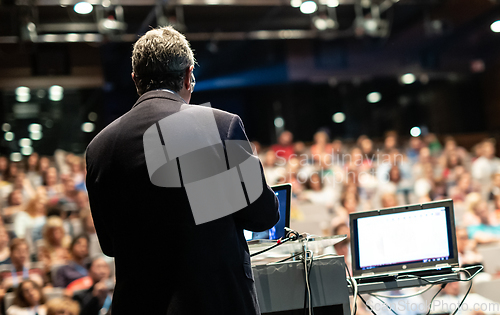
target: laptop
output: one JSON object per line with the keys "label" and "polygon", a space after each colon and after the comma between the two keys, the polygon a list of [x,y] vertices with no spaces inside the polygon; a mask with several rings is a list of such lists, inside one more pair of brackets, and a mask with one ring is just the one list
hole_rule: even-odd
{"label": "laptop", "polygon": [[291,196],[291,184],[287,183],[287,184],[272,186],[271,187],[277,197],[279,202],[279,206],[280,218],[276,225],[270,229],[262,232],[255,232],[244,230],[244,234],[246,239],[249,243],[258,243],[259,240],[276,240],[285,236],[285,227],[290,228],[290,218]]}
{"label": "laptop", "polygon": [[394,279],[394,276],[409,274],[424,276],[451,273],[453,268],[458,266],[458,254],[456,241],[453,203],[450,199],[441,201],[370,211],[354,213],[350,214],[351,254],[353,275],[359,283],[377,281],[384,279]]}

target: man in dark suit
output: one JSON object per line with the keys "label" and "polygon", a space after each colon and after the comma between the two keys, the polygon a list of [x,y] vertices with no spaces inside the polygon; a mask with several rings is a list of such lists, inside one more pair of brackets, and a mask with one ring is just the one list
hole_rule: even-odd
{"label": "man in dark suit", "polygon": [[[236,115],[208,107],[188,105],[194,85],[192,73],[194,62],[193,54],[185,37],[169,26],[149,31],[135,43],[132,57],[133,71],[132,77],[140,97],[132,109],[106,127],[92,141],[86,150],[87,173],[86,182],[94,222],[102,250],[107,255],[115,257],[116,281],[112,309],[113,315],[132,314],[226,314],[231,315],[260,314],[258,305],[248,249],[242,230],[261,231],[271,228],[279,219],[278,200],[266,182],[260,162],[255,156],[250,156],[247,161],[257,161],[257,168],[250,172],[242,164],[234,167],[230,151],[226,148],[231,143],[248,143],[241,119]],[[167,142],[184,140],[181,150],[193,143],[182,137],[195,134],[203,142],[202,134],[213,136],[213,125],[224,151],[217,144],[179,157],[173,157]],[[221,175],[213,173],[219,157],[227,168],[226,173],[241,179],[226,186],[217,184],[201,186],[191,189],[194,184]],[[232,191],[239,189],[246,194],[238,198],[224,194],[223,186]],[[209,217],[200,218],[200,204],[210,208]],[[199,187],[219,191],[219,195],[204,195]],[[207,117],[207,111],[211,115],[206,125],[197,123],[199,117]],[[223,214],[214,205],[226,207]],[[157,143],[146,137],[149,131]],[[188,154],[190,163],[183,165]],[[246,199],[245,207],[241,207],[241,201]],[[174,124],[176,129],[166,132]],[[165,124],[169,118],[172,124]],[[156,156],[159,151],[165,155]]]}

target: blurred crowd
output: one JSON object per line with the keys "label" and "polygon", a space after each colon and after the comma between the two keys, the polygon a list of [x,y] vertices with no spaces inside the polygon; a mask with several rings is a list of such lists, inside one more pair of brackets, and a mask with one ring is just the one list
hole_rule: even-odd
{"label": "blurred crowd", "polygon": [[[338,139],[332,141],[326,131],[318,131],[310,145],[293,141],[293,133],[284,130],[279,137],[278,143],[264,150],[255,142],[269,184],[292,183],[293,195],[297,203],[308,203],[325,209],[328,215],[325,222],[319,222],[325,235],[349,234],[348,215],[353,212],[451,198],[454,202],[461,265],[469,265],[481,262],[481,257],[476,250],[478,245],[498,242],[500,238],[500,159],[495,156],[496,142],[492,139],[484,139],[469,151],[458,145],[451,136],[440,142],[434,134],[401,140],[395,132],[388,132],[383,142],[377,143],[363,135],[351,144]],[[113,261],[101,252],[94,227],[85,186],[85,157],[57,150],[53,156],[40,156],[35,152],[21,162],[13,162],[0,155],[0,204],[1,208],[0,229],[0,314],[105,314],[109,312],[113,282]],[[349,259],[349,238],[335,246],[335,251]],[[292,219],[296,219],[298,214],[292,212]]]}
{"label": "blurred crowd", "polygon": [[85,184],[85,166],[83,157],[57,150],[53,156],[40,156],[35,152],[21,162],[13,162],[0,155],[0,202],[1,208],[0,231],[0,313],[9,315],[22,314],[68,314],[72,315],[85,314],[107,314],[110,308],[114,265],[112,259],[103,255],[98,242],[90,210]]}
{"label": "blurred crowd", "polygon": [[[279,136],[278,143],[265,149],[254,143],[263,163],[269,185],[288,182],[292,184],[294,201],[291,216],[293,225],[300,221],[306,220],[308,215],[318,216],[312,209],[322,209],[326,214],[324,222],[317,222],[324,236],[346,234],[348,238],[323,252],[345,255],[346,264],[350,266],[350,241],[349,214],[354,212],[392,207],[451,198],[454,203],[455,220],[459,263],[463,267],[485,263],[485,259],[478,249],[490,248],[488,272],[481,272],[473,281],[494,284],[488,290],[497,292],[500,273],[500,186],[500,159],[495,155],[496,143],[494,139],[482,139],[469,150],[458,145],[456,140],[450,136],[441,141],[433,134],[401,140],[395,132],[388,132],[382,141],[376,142],[366,136],[361,136],[355,141],[347,143],[339,139],[331,140],[327,131],[318,131],[310,145],[293,141],[293,133],[284,130]],[[393,314],[394,309],[399,314],[415,315],[428,312],[433,314],[453,312],[465,294],[456,281],[447,285],[429,309],[429,301],[418,295],[403,301],[396,298],[378,298],[367,296],[369,304],[377,309],[377,314]],[[500,314],[500,308],[498,304],[473,291],[466,299],[471,307],[468,311],[461,310],[460,314]],[[372,314],[358,298],[358,314]],[[404,293],[397,290],[389,292],[389,296],[416,293],[414,288]],[[412,305],[420,308],[401,307],[390,310],[387,305]],[[471,305],[475,304],[492,308],[473,311]],[[455,302],[454,306],[443,309],[442,305],[450,305],[450,301]]]}
{"label": "blurred crowd", "polygon": [[[366,136],[361,136],[353,143],[344,143],[341,139],[330,140],[329,135],[325,130],[317,132],[311,145],[293,141],[293,133],[284,130],[279,136],[278,143],[264,150],[256,143],[269,185],[287,182],[292,183],[292,189],[296,202],[309,203],[327,209],[329,222],[320,222],[324,235],[349,234],[349,213],[432,201],[450,198],[454,200],[455,220],[461,264],[468,265],[480,262],[481,258],[475,251],[478,244],[494,243],[500,241],[500,160],[495,154],[496,143],[494,139],[485,139],[477,144],[469,151],[458,145],[453,137],[446,137],[442,142],[433,134],[401,140],[395,132],[388,132],[383,140],[378,143]],[[348,240],[338,245],[338,252],[345,253],[348,258]],[[298,217],[292,213],[292,218]],[[307,216],[307,212],[300,215]]]}

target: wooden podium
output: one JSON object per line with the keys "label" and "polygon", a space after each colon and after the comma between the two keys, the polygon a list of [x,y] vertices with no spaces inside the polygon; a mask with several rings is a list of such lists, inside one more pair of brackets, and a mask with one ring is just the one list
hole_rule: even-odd
{"label": "wooden podium", "polygon": [[[299,261],[293,261],[267,265],[254,266],[253,271],[260,309],[263,314],[284,315],[304,314],[304,303],[306,295],[306,291],[304,267],[303,263]],[[328,314],[339,314],[350,315],[349,295],[346,277],[345,264],[343,256],[315,259],[310,273],[310,287],[312,299],[312,303],[315,315]]]}

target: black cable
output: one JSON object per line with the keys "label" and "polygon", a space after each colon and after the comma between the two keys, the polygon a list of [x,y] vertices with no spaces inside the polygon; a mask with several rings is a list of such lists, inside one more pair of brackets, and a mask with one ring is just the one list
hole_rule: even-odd
{"label": "black cable", "polygon": [[282,241],[275,244],[274,245],[267,248],[258,252],[256,252],[250,255],[250,257],[252,257],[263,253],[275,248],[280,245],[290,240],[290,238],[287,238]]}
{"label": "black cable", "polygon": [[382,299],[375,295],[370,295],[374,297],[383,303],[390,311],[396,315],[400,315],[398,314],[386,303],[385,303]]}
{"label": "black cable", "polygon": [[466,271],[469,276],[469,278],[470,284],[468,289],[462,300],[455,311],[451,314],[454,315],[458,312],[458,311],[464,302],[470,291],[472,287],[472,277],[468,270],[464,269],[460,271]]}
{"label": "black cable", "polygon": [[[275,248],[291,240],[296,240],[300,237],[299,233],[293,230],[289,229],[285,229],[287,232],[285,236],[285,239],[282,240],[281,238],[278,240],[276,244],[258,252],[251,254],[250,257],[252,257],[258,255]],[[292,236],[289,235],[293,234],[292,235]]]}
{"label": "black cable", "polygon": [[444,288],[447,284],[448,283],[443,283],[445,284],[441,284],[441,287],[433,297],[430,302],[429,309],[427,313],[425,314],[428,315],[429,315],[431,311],[433,302],[434,300],[437,296]]}
{"label": "black cable", "polygon": [[[373,310],[366,302],[364,298],[358,293],[358,295],[363,302],[371,312],[372,314],[377,315]],[[357,310],[355,308],[355,314]]]}
{"label": "black cable", "polygon": [[[345,268],[348,274],[351,281],[355,281],[352,277],[352,275],[346,263],[344,263]],[[357,303],[354,303],[354,314],[356,314],[357,310]],[[358,296],[362,299],[366,306],[366,303],[359,293],[358,291]],[[354,294],[354,286],[351,282],[351,286]],[[373,311],[371,312],[375,315],[376,315]],[[353,296],[353,300],[355,298],[357,298]],[[367,305],[370,309],[371,311],[371,308]]]}

